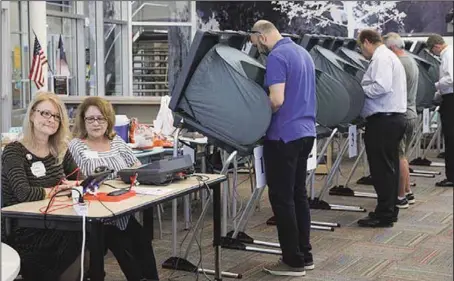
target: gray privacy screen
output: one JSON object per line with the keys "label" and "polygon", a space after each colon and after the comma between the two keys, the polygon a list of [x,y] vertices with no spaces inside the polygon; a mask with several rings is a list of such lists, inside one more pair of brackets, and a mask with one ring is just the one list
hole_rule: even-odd
{"label": "gray privacy screen", "polygon": [[364,58],[364,56],[357,52],[344,47],[342,47],[338,49],[337,53],[340,57],[344,59],[350,63],[364,70],[366,70],[369,64],[368,60]]}
{"label": "gray privacy screen", "polygon": [[429,50],[425,48],[420,51],[418,55],[420,57],[432,64],[433,67],[428,71],[433,83],[437,82],[439,79],[439,73],[440,63],[441,63],[440,59],[431,54]]}
{"label": "gray privacy screen", "polygon": [[272,113],[268,96],[262,87],[265,71],[264,66],[246,54],[236,49],[223,44],[217,44],[208,51],[196,69],[185,91],[184,97],[180,103],[180,108],[195,119],[203,126],[215,132],[224,138],[241,145],[251,145],[261,139],[265,134],[270,122]]}
{"label": "gray privacy screen", "polygon": [[424,108],[432,106],[433,102],[434,94],[436,90],[433,79],[431,76],[431,72],[435,71],[435,66],[428,61],[422,58],[407,51],[406,53],[415,59],[417,63],[419,71],[418,87],[417,91],[416,102],[416,106],[419,112]]}
{"label": "gray privacy screen", "polygon": [[[314,46],[310,52],[314,60],[316,67],[322,71],[328,74],[337,80],[341,82],[346,89],[350,97],[348,113],[341,123],[350,123],[358,118],[363,107],[365,96],[364,92],[360,83],[363,75],[364,75],[364,71],[346,61],[331,51],[319,46]],[[327,110],[330,111],[335,111],[339,109],[339,104],[332,103]],[[332,93],[336,95],[336,92]]]}
{"label": "gray privacy screen", "polygon": [[349,111],[350,97],[346,89],[341,82],[337,80],[333,77],[317,69],[316,74],[317,107],[317,123],[329,127],[333,127],[340,124],[346,117]]}
{"label": "gray privacy screen", "polygon": [[[319,69],[316,69],[316,87],[317,109],[317,114],[316,119],[318,124],[328,127],[333,127],[339,125],[346,117],[348,113],[350,104],[350,97],[346,89],[340,81]],[[267,57],[264,55],[258,55],[255,53],[252,55],[257,55],[259,61],[265,64]]]}

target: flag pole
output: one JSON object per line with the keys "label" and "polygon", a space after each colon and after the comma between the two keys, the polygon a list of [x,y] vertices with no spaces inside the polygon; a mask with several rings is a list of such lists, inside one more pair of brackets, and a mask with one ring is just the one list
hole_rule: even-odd
{"label": "flag pole", "polygon": [[58,51],[59,63],[59,69],[60,73],[59,73],[61,76],[61,55],[62,49],[61,51],[62,46],[61,45],[63,44],[60,45],[61,42],[62,44],[62,35],[60,34],[58,45],[59,53]]}

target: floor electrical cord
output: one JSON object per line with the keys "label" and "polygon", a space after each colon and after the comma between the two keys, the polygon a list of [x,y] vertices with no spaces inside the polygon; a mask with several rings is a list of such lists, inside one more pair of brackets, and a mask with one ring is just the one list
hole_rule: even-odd
{"label": "floor electrical cord", "polygon": [[81,257],[81,268],[80,277],[80,281],[84,281],[84,256],[85,252],[86,234],[86,216],[84,213],[82,216],[82,238]]}

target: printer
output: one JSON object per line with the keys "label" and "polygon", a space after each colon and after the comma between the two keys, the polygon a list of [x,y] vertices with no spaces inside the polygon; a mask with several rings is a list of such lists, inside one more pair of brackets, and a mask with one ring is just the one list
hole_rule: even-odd
{"label": "printer", "polygon": [[184,179],[188,175],[194,173],[194,166],[191,158],[188,154],[167,159],[164,159],[156,161],[134,168],[130,168],[121,170],[117,173],[123,182],[130,184],[132,179],[136,176],[135,180],[144,185],[163,185],[168,184],[176,180]]}

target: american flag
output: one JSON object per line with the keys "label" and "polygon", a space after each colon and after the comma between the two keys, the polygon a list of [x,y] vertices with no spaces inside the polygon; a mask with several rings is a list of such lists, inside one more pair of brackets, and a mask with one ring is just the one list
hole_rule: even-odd
{"label": "american flag", "polygon": [[45,82],[44,77],[43,67],[48,61],[42,49],[37,37],[35,34],[34,48],[33,55],[33,59],[29,75],[30,80],[35,82],[36,87],[39,89],[43,87]]}

